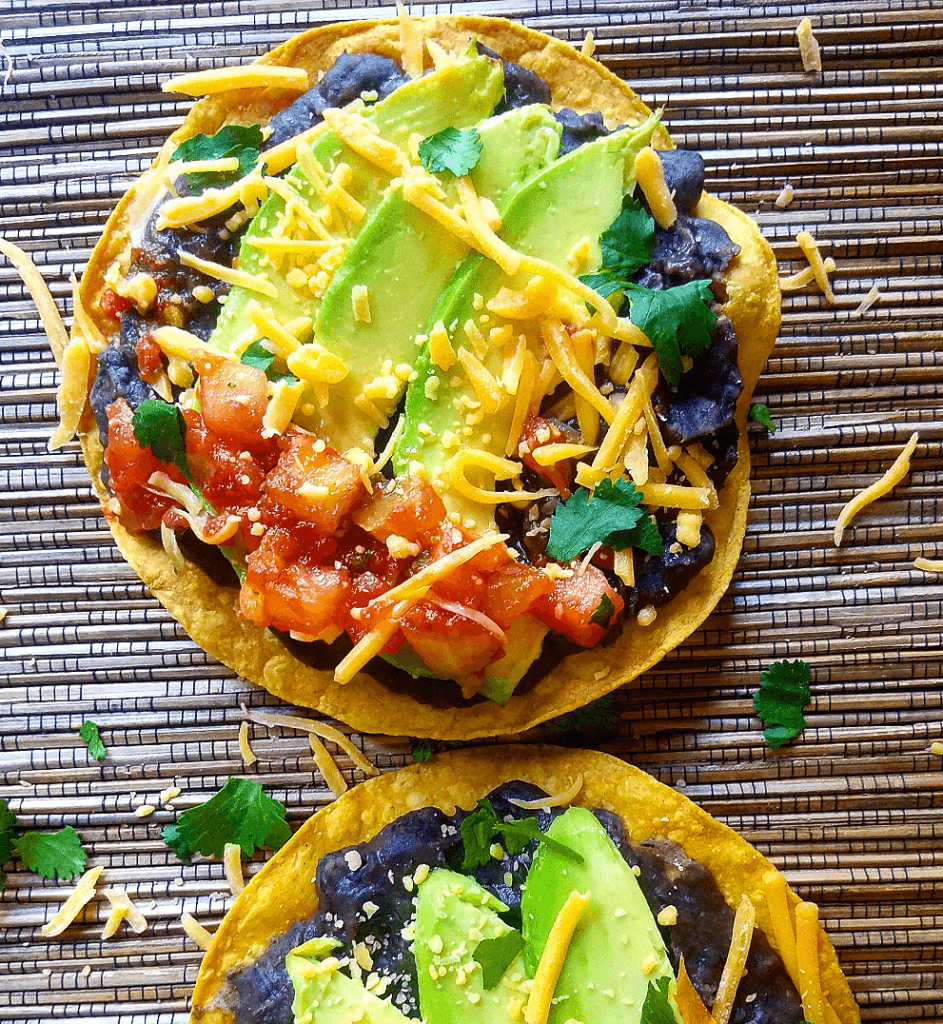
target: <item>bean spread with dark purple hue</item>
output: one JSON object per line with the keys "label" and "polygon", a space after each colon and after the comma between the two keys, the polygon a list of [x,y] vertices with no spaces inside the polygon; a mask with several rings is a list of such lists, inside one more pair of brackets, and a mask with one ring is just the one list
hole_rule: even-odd
{"label": "bean spread with dark purple hue", "polygon": [[[422,864],[460,870],[463,853],[460,825],[471,811],[459,810],[451,817],[433,807],[405,813],[367,842],[328,854],[319,861],[316,874],[318,909],[309,920],[294,923],[284,934],[273,938],[263,954],[251,965],[230,975],[217,1003],[234,1009],[237,1024],[284,1024],[291,1021],[292,987],[284,967],[285,956],[294,947],[315,936],[332,936],[343,944],[336,956],[352,956],[355,943],[365,943],[377,973],[390,980],[385,994],[406,1015],[419,1019],[415,961],[403,932],[413,917],[415,893],[403,883]],[[660,928],[675,969],[681,957],[696,989],[709,1008],[713,1004],[729,946],[734,916],[709,872],[686,856],[680,847],[664,839],[630,843],[622,819],[609,811],[593,811],[628,863],[640,869],[639,882],[654,916],[669,905],[677,909],[677,924]],[[760,932],[754,932],[746,973],[739,986],[731,1020],[735,1024],[799,1024],[803,1019],[801,1000],[778,956]],[[537,845],[532,841],[521,855],[490,861],[486,866],[468,874],[510,908],[503,916],[512,927],[520,927],[521,884],[525,881]],[[522,811],[509,798],[533,800],[547,795],[538,788],[523,782],[509,782],[488,796],[500,818],[521,816]],[[536,812],[544,832],[560,810]]]}

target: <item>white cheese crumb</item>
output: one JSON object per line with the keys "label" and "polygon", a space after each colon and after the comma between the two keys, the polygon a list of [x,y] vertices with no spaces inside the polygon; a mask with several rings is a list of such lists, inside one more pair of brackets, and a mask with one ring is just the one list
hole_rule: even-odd
{"label": "white cheese crumb", "polygon": [[344,856],[347,866],[350,871],[355,872],[361,868],[363,862],[361,854],[355,850],[349,850]]}

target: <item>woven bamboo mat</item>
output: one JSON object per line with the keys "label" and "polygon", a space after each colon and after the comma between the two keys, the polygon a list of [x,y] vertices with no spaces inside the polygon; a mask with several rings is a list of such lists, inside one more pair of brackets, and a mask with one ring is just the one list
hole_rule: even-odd
{"label": "woven bamboo mat", "polygon": [[[754,433],[754,491],[744,552],[732,588],[702,629],[629,692],[618,693],[620,732],[605,748],[644,767],[741,831],[781,866],[803,896],[816,901],[868,1021],[943,1020],[943,760],[929,749],[943,734],[941,580],[914,567],[917,556],[943,557],[941,376],[943,159],[943,16],[934,0],[738,4],[672,1],[509,2],[421,6],[508,15],[576,42],[593,29],[599,57],[665,113],[676,140],[705,154],[711,189],[756,216],[787,273],[804,266],[794,236],[810,229],[837,263],[834,306],[811,287],[786,297],[782,335],[756,396],[769,405],[778,430]],[[236,748],[241,700],[258,707],[276,703],[206,657],[148,594],[114,549],[75,446],[50,454],[56,372],[32,305],[7,264],[0,268],[0,635],[5,648],[0,695],[0,793],[27,828],[75,826],[108,885],[124,885],[150,921],[146,933],[100,940],[107,905],[96,900],[60,939],[42,941],[38,930],[70,889],[13,867],[0,900],[0,1020],[182,1023],[201,955],[180,928],[183,909],[213,929],[229,904],[220,863],[179,864],[159,838],[173,810],[136,818],[134,809],[174,783],[182,790],[176,810],[198,803],[243,768]],[[392,11],[369,4],[236,0],[183,4],[172,0],[6,0],[0,7],[0,33],[10,70],[0,95],[0,232],[30,251],[67,311],[70,273],[79,273],[109,211],[185,112],[186,102],[162,94],[158,83],[171,73],[250,59],[307,24]],[[778,753],[766,750],[750,702],[762,668],[773,660],[800,657],[812,663],[814,700],[803,737]],[[255,776],[286,804],[294,826],[330,797],[302,736],[254,730]],[[888,465],[915,429],[921,438],[908,480],[863,514],[840,551],[831,544],[831,527],[842,504]],[[811,18],[823,51],[823,74],[803,73],[793,32],[803,14]],[[409,761],[409,742],[359,738],[383,770]],[[75,731],[88,716],[99,722],[110,756],[91,762]],[[772,205],[787,178],[797,191],[787,210]],[[874,284],[881,296],[866,313],[856,311]]]}

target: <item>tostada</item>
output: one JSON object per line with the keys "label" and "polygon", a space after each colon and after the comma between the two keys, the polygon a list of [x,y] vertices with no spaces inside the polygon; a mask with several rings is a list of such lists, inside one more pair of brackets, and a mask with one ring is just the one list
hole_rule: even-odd
{"label": "tostada", "polygon": [[515,732],[590,701],[649,668],[698,627],[728,586],[742,544],[749,493],[748,403],[779,329],[776,262],[753,221],[703,191],[704,165],[698,154],[674,149],[659,121],[622,81],[567,44],[499,19],[456,16],[409,19],[326,26],[294,37],[255,64],[175,79],[169,87],[202,97],[110,219],[78,287],[61,399],[67,427],[78,424],[87,462],[120,549],[155,594],[205,650],[278,696],[340,718],[363,731],[451,738]]}
{"label": "tostada", "polygon": [[522,1021],[528,1024],[619,1021],[623,1024],[853,1024],[861,1018],[813,904],[801,903],[777,870],[744,840],[683,797],[635,768],[603,753],[536,747],[497,747],[455,752],[364,783],[312,817],[236,899],[205,955],[191,1004],[193,1024],[327,1024],[340,1021],[392,1024],[421,1019],[430,1024]]}

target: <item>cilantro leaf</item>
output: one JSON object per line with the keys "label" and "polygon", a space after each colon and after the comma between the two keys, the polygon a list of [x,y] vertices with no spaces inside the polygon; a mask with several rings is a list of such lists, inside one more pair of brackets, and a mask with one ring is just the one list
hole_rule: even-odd
{"label": "cilantro leaf", "polygon": [[251,856],[257,847],[266,846],[273,850],[280,848],[290,836],[290,830],[285,818],[286,810],[283,804],[267,795],[256,781],[231,777],[220,791],[204,803],[180,813],[176,823],[163,829],[163,840],[184,863],[189,863],[193,853],[198,852],[207,857],[222,858],[226,843],[238,843],[245,857]]}
{"label": "cilantro leaf", "polygon": [[103,760],[106,756],[106,749],[104,744],[100,737],[98,725],[93,720],[86,720],[78,731],[81,739],[85,742],[89,755],[96,760]]}
{"label": "cilantro leaf", "polygon": [[82,847],[80,838],[71,826],[66,826],[56,833],[25,832],[16,839],[16,846],[21,860],[29,869],[48,879],[70,879],[82,873],[88,856]]}
{"label": "cilantro leaf", "polygon": [[431,758],[434,752],[432,744],[424,740],[417,740],[412,742],[411,747],[411,752],[413,760],[417,763],[423,762]]}
{"label": "cilantro leaf", "polygon": [[244,365],[267,372],[273,363],[275,356],[264,344],[264,339],[260,338],[252,342],[243,352],[239,361]]}
{"label": "cilantro leaf", "polygon": [[182,413],[176,405],[157,399],[148,399],[140,403],[132,416],[132,426],[135,437],[140,447],[149,447],[156,458],[164,464],[173,464],[182,472],[186,479],[192,483],[192,477],[187,463],[184,437],[186,428]]}
{"label": "cilantro leaf", "polygon": [[495,989],[510,966],[524,947],[524,937],[519,931],[511,930],[504,935],[479,941],[472,954],[473,959],[482,966],[482,986],[489,991]]}
{"label": "cilantro leaf", "polygon": [[619,270],[625,275],[633,274],[651,263],[654,245],[655,223],[650,214],[630,193],[623,197],[621,212],[613,223],[600,237],[602,266],[608,270]]}
{"label": "cilantro leaf", "polygon": [[631,481],[621,478],[614,482],[604,478],[591,495],[585,488],[579,488],[561,505],[554,511],[550,521],[550,537],[546,552],[550,557],[564,562],[569,561],[599,542],[620,549],[635,546],[655,555],[663,550],[663,545],[655,523],[641,506],[642,495]]}
{"label": "cilantro leaf", "polygon": [[607,594],[603,594],[602,598],[590,617],[590,622],[606,630],[610,625],[615,608],[614,604]]}
{"label": "cilantro leaf", "polygon": [[[12,853],[16,846],[16,836],[14,832],[16,821],[15,815],[9,812],[7,800],[3,799],[0,803],[0,869],[11,859]],[[0,870],[0,892],[3,888],[6,880],[6,874]]]}
{"label": "cilantro leaf", "polygon": [[535,840],[579,862],[583,860],[582,856],[558,841],[547,836],[540,830],[538,819],[534,816],[504,822],[500,819],[489,800],[483,799],[478,802],[480,808],[462,820],[461,832],[464,848],[463,871],[485,866],[491,858],[490,848],[494,839],[500,835],[507,852],[514,856],[520,854],[531,840]]}
{"label": "cilantro leaf", "polygon": [[762,403],[756,403],[751,406],[749,412],[749,420],[760,424],[772,433],[776,433],[776,426],[772,419],[770,411],[766,404]]}
{"label": "cilantro leaf", "polygon": [[695,280],[685,284],[662,290],[649,289],[627,282],[625,289],[630,305],[630,320],[643,331],[652,343],[662,373],[670,385],[677,384],[683,369],[681,350],[694,357],[710,347],[710,338],[717,321],[717,315],[706,304],[714,299],[709,282],[705,280]]}
{"label": "cilantro leaf", "polygon": [[215,134],[210,136],[200,133],[184,141],[174,152],[170,161],[189,161],[221,159],[236,156],[240,162],[236,171],[212,171],[196,172],[185,175],[188,189],[196,195],[208,187],[231,183],[248,174],[257,162],[262,141],[262,132],[260,126],[225,125]]}
{"label": "cilantro leaf", "polygon": [[676,1018],[669,1002],[669,978],[663,977],[649,983],[641,1013],[640,1024],[675,1024]]}
{"label": "cilantro leaf", "polygon": [[623,274],[617,270],[605,270],[601,272],[579,276],[579,280],[598,293],[601,297],[607,297],[613,293],[624,289],[626,281]]}
{"label": "cilantro leaf", "polygon": [[769,747],[776,749],[798,736],[806,724],[802,710],[811,700],[810,682],[811,676],[811,666],[803,660],[773,662],[762,674],[760,688],[754,695],[754,710],[768,728],[763,733]]}
{"label": "cilantro leaf", "polygon": [[430,173],[437,173],[447,170],[457,176],[462,176],[477,165],[482,151],[482,145],[479,132],[473,128],[458,130],[450,126],[422,140],[417,151],[423,167]]}
{"label": "cilantro leaf", "polygon": [[597,733],[601,736],[611,736],[618,732],[618,720],[615,707],[615,694],[609,694],[585,706],[559,716],[544,723],[545,730],[547,737],[557,737],[571,732],[584,731]]}

